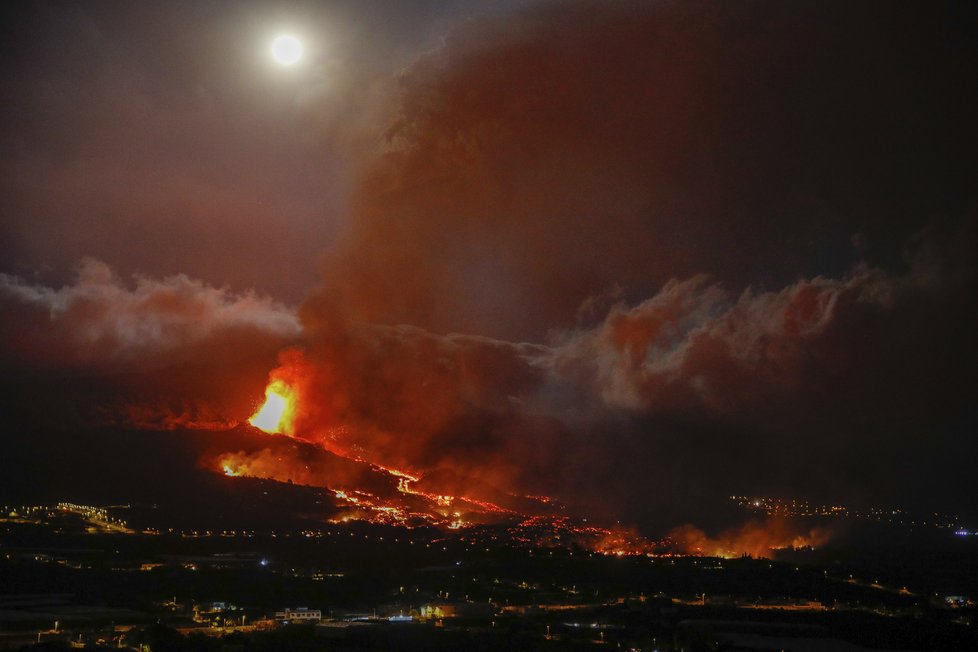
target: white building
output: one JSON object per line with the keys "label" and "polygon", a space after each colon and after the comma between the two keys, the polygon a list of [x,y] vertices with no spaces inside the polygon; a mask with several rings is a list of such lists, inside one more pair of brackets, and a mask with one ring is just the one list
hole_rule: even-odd
{"label": "white building", "polygon": [[276,620],[288,622],[319,622],[321,619],[321,610],[315,609],[309,609],[305,607],[300,607],[293,609],[286,607],[283,611],[274,613]]}

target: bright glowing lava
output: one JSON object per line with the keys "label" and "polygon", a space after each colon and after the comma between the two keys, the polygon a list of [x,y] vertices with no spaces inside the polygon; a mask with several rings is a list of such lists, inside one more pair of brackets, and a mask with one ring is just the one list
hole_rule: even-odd
{"label": "bright glowing lava", "polygon": [[269,384],[265,391],[265,400],[263,404],[249,420],[250,424],[267,433],[274,434],[284,434],[291,435],[293,431],[296,398],[294,390],[280,380],[275,380]]}

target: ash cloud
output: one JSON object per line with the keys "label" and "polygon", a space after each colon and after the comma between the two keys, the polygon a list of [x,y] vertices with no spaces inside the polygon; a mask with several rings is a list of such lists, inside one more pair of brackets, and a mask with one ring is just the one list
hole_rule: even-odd
{"label": "ash cloud", "polygon": [[[968,68],[976,52],[952,7],[887,7],[884,27],[877,7],[857,2],[848,6],[625,3],[552,4],[509,19],[468,23],[404,72],[385,151],[362,165],[345,236],[326,254],[323,287],[302,306],[316,406],[332,406],[310,422],[359,454],[415,469],[454,468],[485,482],[571,497],[602,512],[671,518],[748,483],[753,490],[859,499],[936,500],[926,477],[957,477],[974,442],[975,343],[966,324],[974,323],[974,213],[968,144],[977,141],[967,107],[978,107]],[[972,510],[966,498],[949,501]]]}
{"label": "ash cloud", "polygon": [[[316,322],[306,305],[307,348],[287,352],[274,375],[300,388],[297,436],[339,453],[417,472],[449,471],[473,483],[484,483],[520,493],[553,493],[581,507],[643,518],[667,504],[684,507],[729,495],[733,486],[748,484],[752,490],[844,498],[873,492],[899,500],[925,488],[920,480],[893,476],[890,470],[916,462],[960,466],[959,451],[974,444],[953,430],[976,385],[965,324],[973,322],[973,308],[963,307],[959,297],[974,285],[973,263],[967,254],[975,232],[968,224],[942,245],[921,241],[907,255],[907,270],[899,275],[860,263],[840,278],[805,278],[773,292],[748,288],[737,295],[706,276],[670,280],[653,296],[637,304],[615,304],[597,325],[554,334],[547,344],[520,344],[469,335],[439,335],[415,327],[358,324],[331,318]],[[857,460],[867,455],[881,466],[864,469]],[[668,518],[684,518],[678,508]]]}
{"label": "ash cloud", "polygon": [[[974,198],[969,143],[978,142],[969,108],[978,107],[970,70],[978,57],[956,10],[948,5],[885,7],[856,2],[845,7],[758,2],[720,6],[712,3],[572,2],[552,4],[499,20],[472,22],[456,29],[441,46],[406,69],[398,80],[400,97],[386,131],[387,149],[361,167],[346,232],[327,254],[323,301],[338,303],[344,313],[370,322],[409,323],[437,332],[466,332],[514,340],[542,341],[550,330],[572,328],[582,302],[621,286],[627,303],[639,303],[671,279],[706,274],[734,286],[785,287],[800,278],[840,277],[860,259],[887,270],[899,268],[902,245],[933,216],[960,216]],[[855,233],[865,245],[858,254],[850,244]]]}

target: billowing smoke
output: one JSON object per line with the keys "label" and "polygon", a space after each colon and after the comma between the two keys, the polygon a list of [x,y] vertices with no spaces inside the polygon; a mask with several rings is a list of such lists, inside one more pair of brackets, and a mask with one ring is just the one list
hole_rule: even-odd
{"label": "billowing smoke", "polygon": [[83,261],[73,284],[55,288],[8,275],[0,275],[0,303],[5,317],[0,324],[3,345],[0,356],[8,384],[16,384],[28,378],[94,377],[99,380],[51,386],[31,398],[39,405],[29,418],[36,421],[168,430],[182,428],[224,429],[236,424],[250,404],[278,350],[300,337],[300,325],[295,313],[280,303],[251,292],[237,293],[180,275],[157,279],[141,276],[123,280],[102,262],[90,259]]}
{"label": "billowing smoke", "polygon": [[[974,219],[966,210],[969,188],[957,167],[967,157],[960,138],[974,128],[951,100],[966,69],[941,43],[913,38],[922,25],[916,13],[895,8],[884,31],[871,8],[855,4],[842,20],[835,10],[772,4],[733,6],[625,2],[551,5],[513,18],[466,25],[404,72],[385,151],[363,164],[346,234],[327,252],[324,286],[301,307],[308,347],[290,363],[306,370],[304,437],[355,456],[419,472],[443,469],[515,491],[551,492],[620,514],[650,503],[682,509],[689,495],[728,495],[738,482],[773,491],[914,495],[917,489],[882,472],[921,458],[956,468],[967,395],[975,389],[975,344],[963,328],[975,311],[960,299],[974,288]],[[913,125],[934,127],[928,142],[906,140]],[[941,61],[943,75],[931,76],[919,61]],[[880,149],[888,142],[902,151],[898,161]],[[867,471],[855,461],[873,456],[879,465]],[[938,11],[926,18],[935,25],[951,19]],[[960,219],[926,221],[943,210]]]}
{"label": "billowing smoke", "polygon": [[[957,18],[937,10],[924,16],[909,8],[887,7],[886,29],[880,29],[879,8],[858,2],[841,7],[772,3],[720,6],[712,3],[572,2],[553,4],[498,21],[467,24],[401,74],[397,115],[387,129],[387,150],[363,165],[346,234],[330,248],[318,309],[335,303],[342,314],[370,322],[408,323],[437,332],[475,333],[515,340],[541,341],[551,329],[572,328],[581,304],[619,289],[628,303],[639,303],[672,279],[708,274],[737,289],[757,283],[774,289],[821,274],[839,277],[864,255],[875,266],[899,261],[901,245],[933,215],[961,215],[973,194],[972,175],[962,173],[976,129],[963,106],[976,106],[967,58],[952,50],[963,43],[933,36]],[[854,234],[863,252],[850,246]]]}
{"label": "billowing smoke", "polygon": [[[951,271],[933,267],[925,252],[917,252],[904,275],[895,275],[860,264],[842,278],[817,277],[802,280],[776,291],[758,291],[750,288],[733,297],[721,284],[702,276],[668,282],[656,295],[634,306],[616,305],[596,329],[573,331],[557,338],[553,359],[554,374],[585,384],[606,407],[643,411],[692,410],[723,414],[774,401],[786,401],[810,388],[822,378],[838,376],[835,381],[844,383],[847,375],[877,371],[872,367],[859,369],[877,346],[873,339],[888,336],[894,327],[885,323],[892,316],[905,314],[908,306],[947,302],[947,292],[964,291],[967,283],[955,274],[971,274],[970,264],[958,258]],[[852,350],[840,338],[862,338],[862,346]],[[906,365],[917,357],[914,351],[901,352]]]}
{"label": "billowing smoke", "polygon": [[97,260],[87,259],[81,263],[75,284],[55,289],[8,275],[0,275],[0,296],[6,313],[17,315],[5,321],[6,354],[25,359],[35,366],[92,366],[104,369],[144,368],[172,355],[185,356],[196,347],[246,334],[283,340],[299,335],[299,323],[294,313],[275,301],[249,292],[236,294],[225,288],[215,288],[181,274],[158,280],[138,275],[128,282],[117,277],[109,267]]}
{"label": "billowing smoke", "polygon": [[[921,381],[954,366],[945,354],[934,357],[934,347],[904,350],[895,345],[906,338],[936,337],[942,327],[920,323],[909,316],[928,309],[927,322],[950,323],[957,302],[949,298],[969,276],[950,253],[942,257],[950,266],[936,270],[923,247],[900,275],[860,265],[841,278],[808,278],[776,291],[746,290],[737,295],[705,277],[669,281],[656,295],[636,305],[616,304],[596,326],[555,333],[547,345],[518,344],[482,337],[436,334],[413,327],[354,324],[335,320],[312,329],[307,348],[287,350],[271,377],[297,388],[299,396],[295,436],[340,454],[418,473],[449,470],[473,483],[485,483],[518,493],[547,492],[592,505],[673,501],[665,492],[698,493],[709,476],[708,490],[722,496],[742,474],[768,478],[778,490],[804,491],[811,476],[854,479],[829,463],[831,458],[867,444],[864,438],[880,427],[901,438],[909,436],[900,420],[927,418],[926,408],[961,405],[963,392],[938,396]],[[780,477],[797,473],[814,461],[817,468],[797,484],[779,485]],[[899,352],[901,367],[890,370],[886,359]],[[881,372],[890,375],[887,386],[873,386]],[[909,450],[919,444],[903,438]]]}

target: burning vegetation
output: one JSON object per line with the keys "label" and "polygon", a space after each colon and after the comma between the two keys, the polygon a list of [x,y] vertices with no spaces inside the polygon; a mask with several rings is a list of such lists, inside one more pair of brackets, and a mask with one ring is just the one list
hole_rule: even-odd
{"label": "burning vegetation", "polygon": [[789,520],[781,518],[772,518],[765,520],[751,520],[738,527],[723,531],[715,537],[710,537],[702,530],[692,525],[687,524],[674,529],[668,535],[678,552],[691,555],[730,558],[746,555],[757,558],[772,558],[778,550],[812,548],[823,545],[829,540],[830,534],[828,529],[817,527],[804,530]]}

